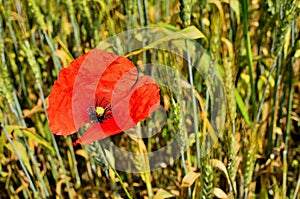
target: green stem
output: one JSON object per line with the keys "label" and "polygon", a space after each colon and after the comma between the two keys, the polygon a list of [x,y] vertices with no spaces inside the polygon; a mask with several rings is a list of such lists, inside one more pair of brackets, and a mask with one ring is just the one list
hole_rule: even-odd
{"label": "green stem", "polygon": [[190,82],[192,88],[191,91],[192,102],[193,112],[194,117],[193,118],[193,124],[195,136],[196,141],[196,145],[197,163],[197,168],[199,169],[201,165],[200,166],[201,153],[200,148],[200,144],[198,132],[198,120],[196,103],[196,99],[193,91],[194,85],[193,75],[192,70],[191,61],[189,52],[188,47],[187,41],[185,39],[185,48],[187,49],[186,51],[188,66],[189,80],[189,84]]}
{"label": "green stem", "polygon": [[276,114],[276,109],[278,96],[279,88],[281,80],[282,75],[280,74],[281,72],[281,53],[278,57],[277,68],[276,73],[275,84],[273,100],[272,112],[271,121],[270,127],[268,135],[268,143],[267,154],[269,155],[273,149],[273,141],[272,143],[273,138],[274,126],[276,122],[275,120]]}
{"label": "green stem", "polygon": [[291,122],[291,118],[292,104],[293,92],[292,87],[292,83],[293,71],[291,67],[290,71],[289,86],[289,93],[288,104],[287,121],[286,130],[286,134],[284,142],[285,142],[284,146],[283,155],[283,187],[282,198],[284,199],[286,195],[286,191],[287,175],[287,170],[288,170],[287,166],[287,162],[288,144],[288,140],[290,136]]}
{"label": "green stem", "polygon": [[244,36],[246,41],[247,59],[249,67],[250,73],[250,77],[251,93],[251,97],[253,108],[253,118],[255,118],[257,110],[256,109],[257,106],[256,101],[256,93],[254,81],[254,69],[252,59],[251,43],[250,36],[248,31],[249,27],[248,14],[248,1],[246,0],[241,0],[243,17]]}
{"label": "green stem", "polygon": [[[288,144],[288,140],[290,136],[291,126],[291,116],[292,108],[293,90],[292,86],[293,82],[293,57],[290,62],[289,76],[288,79],[289,94],[288,101],[288,110],[287,115],[286,130],[286,134],[284,139],[284,143],[283,158],[283,180],[282,185],[283,183],[282,192],[282,197],[283,199],[286,197],[287,185],[287,175],[288,167],[287,162]],[[292,38],[294,38],[295,30],[295,21],[293,21],[292,26]],[[294,47],[294,39],[292,39],[292,47]]]}
{"label": "green stem", "polygon": [[9,135],[7,131],[6,130],[6,126],[3,122],[3,130],[8,140],[12,147],[12,148],[14,151],[17,157],[24,172],[26,177],[27,177],[29,184],[33,192],[33,195],[36,196],[37,196],[37,191],[29,174],[21,158],[21,157],[18,152]]}
{"label": "green stem", "polygon": [[[63,162],[62,158],[59,151],[58,146],[55,139],[54,135],[51,132],[51,137],[53,141],[53,145],[56,153],[59,160],[60,165],[62,169],[63,177],[64,175],[65,182],[68,192],[68,194],[69,198],[73,198],[72,193],[71,195],[71,190],[69,182],[67,176],[65,168]],[[46,107],[44,95],[41,85],[37,82],[38,88],[39,88],[42,101],[43,108],[48,122],[49,122],[46,112]]]}
{"label": "green stem", "polygon": [[107,162],[109,166],[117,177],[118,178],[123,189],[126,194],[127,198],[132,199],[132,198],[125,185],[121,177],[118,173],[114,168],[110,161],[101,145],[100,146],[102,151]]}
{"label": "green stem", "polygon": [[258,124],[260,118],[261,110],[262,112],[262,107],[264,103],[265,98],[267,89],[271,79],[273,71],[274,71],[275,67],[277,64],[277,57],[275,57],[270,71],[267,79],[266,85],[265,85],[263,93],[262,98],[260,101],[257,114],[256,117],[255,123],[254,126],[257,124]]}
{"label": "green stem", "polygon": [[72,166],[74,167],[73,171],[75,175],[76,182],[75,184],[75,188],[79,188],[81,185],[80,177],[79,174],[77,166],[75,154],[73,144],[72,146],[72,141],[70,137],[67,137],[67,144],[70,150],[71,154],[72,161],[73,165]]}

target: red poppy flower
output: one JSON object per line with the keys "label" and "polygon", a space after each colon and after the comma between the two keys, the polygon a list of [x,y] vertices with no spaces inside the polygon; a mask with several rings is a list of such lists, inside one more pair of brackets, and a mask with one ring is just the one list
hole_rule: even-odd
{"label": "red poppy flower", "polygon": [[152,78],[146,75],[141,77],[137,80],[138,71],[131,61],[124,57],[100,50],[93,50],[72,61],[67,69],[65,68],[60,71],[58,79],[55,83],[49,96],[49,106],[47,110],[47,114],[50,122],[49,127],[52,132],[57,135],[69,135],[77,132],[80,128],[88,123],[91,124],[82,137],[77,140],[74,144],[87,144],[121,132],[133,127],[140,121],[146,118],[159,107],[160,102],[159,89]]}

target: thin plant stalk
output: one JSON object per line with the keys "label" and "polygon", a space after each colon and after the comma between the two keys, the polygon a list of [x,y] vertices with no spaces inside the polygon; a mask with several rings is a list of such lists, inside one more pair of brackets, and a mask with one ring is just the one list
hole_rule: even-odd
{"label": "thin plant stalk", "polygon": [[275,83],[273,100],[272,111],[271,122],[269,131],[268,136],[268,141],[267,154],[269,155],[273,149],[273,132],[275,128],[276,122],[276,115],[277,111],[276,110],[277,106],[279,89],[281,80],[281,54],[279,54],[278,59],[278,63],[276,69],[277,69],[276,72]]}
{"label": "thin plant stalk", "polygon": [[[188,70],[189,82],[192,88],[191,91],[192,102],[193,114],[193,125],[195,136],[196,141],[197,167],[199,169],[201,165],[200,164],[201,155],[200,148],[200,144],[198,130],[198,119],[197,112],[196,99],[195,95],[193,91],[194,85],[193,75],[192,68],[191,59],[189,50],[187,40],[184,40],[185,44],[187,64]],[[186,27],[190,25],[191,21],[191,1],[180,0],[180,15],[182,22],[183,26]]]}
{"label": "thin plant stalk", "polygon": [[297,182],[293,197],[293,199],[296,199],[298,195],[300,187],[300,173],[299,173]]}
{"label": "thin plant stalk", "polygon": [[[287,187],[287,174],[288,168],[287,161],[288,147],[291,129],[291,114],[292,110],[293,92],[293,63],[294,59],[292,58],[291,58],[289,66],[290,66],[289,71],[288,85],[289,89],[288,104],[287,118],[286,127],[286,134],[284,140],[283,160],[283,171],[282,190],[282,198],[285,199],[286,195]],[[292,24],[292,33],[291,31],[292,37],[291,41],[292,45],[292,48],[294,48],[295,42],[294,38],[295,32],[295,21],[293,21]]]}
{"label": "thin plant stalk", "polygon": [[[42,78],[40,69],[38,64],[34,56],[33,52],[30,47],[29,42],[26,40],[22,46],[27,56],[28,62],[34,74],[36,81],[40,94],[40,96],[42,100],[42,105],[45,113],[46,115],[46,108],[45,99],[41,84],[42,82]],[[73,198],[68,180],[67,179],[66,172],[62,162],[60,162],[65,179],[68,192],[69,196],[69,198]],[[37,176],[43,185],[46,196],[47,198],[49,195],[49,194],[40,175],[40,172],[36,172]],[[32,157],[32,161],[35,163],[34,165],[37,171],[38,170],[39,171],[38,167],[36,165],[38,164],[34,162],[36,161],[32,153],[29,148],[30,156]],[[60,156],[59,151],[55,149],[58,156],[59,157]],[[49,121],[47,115],[46,116],[47,121]],[[62,157],[58,158],[61,159],[61,158]],[[52,137],[53,139],[53,134]]]}
{"label": "thin plant stalk", "polygon": [[36,196],[37,196],[38,193],[30,176],[21,158],[21,157],[18,152],[9,135],[7,131],[6,130],[6,126],[4,122],[3,125],[3,130],[6,136],[14,151],[17,157],[24,172],[26,177],[27,177],[29,184],[33,192],[33,195]]}
{"label": "thin plant stalk", "polygon": [[[13,113],[15,114],[16,118],[21,118],[22,113],[18,99],[13,88],[10,81],[7,77],[8,77],[8,71],[5,58],[4,51],[3,52],[4,46],[4,41],[2,35],[5,35],[2,33],[4,33],[2,28],[3,26],[2,22],[0,22],[0,37],[1,35],[0,42],[0,50],[2,67],[0,68],[3,70],[1,75],[2,75],[3,80],[1,81],[2,85],[1,90],[3,90],[9,103],[9,105]],[[24,170],[25,174],[28,179],[30,183],[30,185],[35,195],[37,194],[37,191],[25,167],[17,150],[9,136],[8,131],[7,133],[5,125],[4,123],[4,128],[5,134],[11,145],[21,164],[22,169]],[[26,148],[29,152],[31,151],[28,144],[27,140],[24,137],[24,140]],[[25,123],[23,119],[22,119],[18,121],[21,125],[25,126]],[[32,159],[33,164],[35,169],[37,166],[35,160],[36,159]],[[0,14],[0,21],[2,21],[2,18]],[[30,157],[32,158],[31,154],[30,152]]]}
{"label": "thin plant stalk", "polygon": [[[59,161],[60,165],[62,169],[63,176],[64,176],[69,198],[72,199],[73,197],[72,193],[71,195],[71,190],[69,182],[67,178],[66,170],[64,166],[62,158],[59,151],[58,146],[56,142],[56,140],[53,134],[51,132],[51,136],[53,143],[53,145]],[[44,95],[41,85],[37,82],[38,88],[39,88],[42,101],[43,108],[48,122],[49,122],[48,117],[46,113],[46,106],[45,102]]]}
{"label": "thin plant stalk", "polygon": [[274,71],[275,67],[277,64],[277,60],[276,58],[272,64],[272,66],[267,79],[266,84],[263,91],[262,99],[260,101],[256,117],[255,121],[255,125],[258,124],[260,117],[260,116],[264,102],[266,96],[266,92],[268,88],[272,75],[273,71]]}
{"label": "thin plant stalk", "polygon": [[[192,103],[193,113],[193,124],[195,136],[196,142],[196,150],[197,164],[197,168],[200,168],[200,161],[201,157],[200,144],[198,132],[198,118],[196,102],[196,98],[194,94],[193,90],[191,90]],[[194,88],[194,83],[192,69],[190,55],[189,53],[187,41],[185,39],[185,46],[187,50],[186,52],[188,65],[189,80],[189,84],[190,82],[192,88]]]}
{"label": "thin plant stalk", "polygon": [[80,187],[81,185],[80,177],[79,174],[76,162],[76,159],[73,144],[72,146],[72,141],[70,137],[68,137],[67,140],[67,144],[69,148],[71,155],[73,165],[74,169],[75,178],[76,180],[75,187]]}
{"label": "thin plant stalk", "polygon": [[147,26],[150,22],[149,19],[148,8],[147,10],[148,6],[147,0],[143,0],[144,10],[144,11],[145,24],[143,25]]}
{"label": "thin plant stalk", "polygon": [[252,60],[253,60],[252,56],[251,43],[249,32],[249,23],[248,18],[249,20],[248,13],[248,0],[241,0],[243,17],[244,36],[246,41],[247,58],[249,67],[250,78],[251,92],[251,96],[253,108],[252,110],[253,112],[253,118],[255,118],[257,110],[256,109],[257,105],[256,104],[256,91],[254,81],[254,68]]}
{"label": "thin plant stalk", "polygon": [[[108,163],[109,168],[112,169],[112,170],[116,176],[120,181],[120,183],[123,189],[126,194],[127,198],[132,199],[132,197],[128,191],[121,177],[115,169],[107,156],[108,155],[104,155],[105,158],[107,163]],[[103,154],[106,154],[104,150],[101,145],[99,145],[101,149]]]}
{"label": "thin plant stalk", "polygon": [[169,8],[169,3],[170,5],[169,0],[165,0],[165,12],[166,20],[168,20],[169,14],[170,13]]}
{"label": "thin plant stalk", "polygon": [[70,0],[66,0],[65,2],[67,10],[68,11],[70,20],[74,31],[74,35],[75,41],[76,50],[75,52],[76,56],[79,56],[80,42],[81,44],[80,39],[80,33],[77,21],[75,17],[75,11],[73,6],[73,2]]}
{"label": "thin plant stalk", "polygon": [[69,198],[73,198],[73,195],[71,194],[71,190],[69,182],[67,179],[67,176],[65,168],[63,164],[63,161],[61,156],[60,155],[57,143],[56,142],[54,135],[51,132],[51,136],[53,143],[53,145],[57,155],[59,162],[61,166],[64,177],[66,179],[66,183],[65,181],[67,187],[68,193]]}
{"label": "thin plant stalk", "polygon": [[281,55],[282,51],[281,53],[284,44],[285,36],[292,21],[293,17],[296,13],[295,11],[296,9],[296,0],[294,0],[289,3],[286,3],[281,5],[280,14],[280,24],[278,29],[277,30],[276,39],[275,37],[276,43],[274,47],[274,60],[269,74],[267,80],[266,84],[264,88],[262,98],[260,101],[257,114],[256,116],[255,125],[259,122],[261,112],[264,102],[266,94],[267,89],[274,70],[277,65],[278,59]]}
{"label": "thin plant stalk", "polygon": [[289,144],[288,141],[290,136],[291,128],[291,120],[292,104],[293,94],[292,85],[293,73],[292,64],[290,69],[289,86],[289,90],[288,105],[287,120],[286,129],[286,133],[284,141],[283,159],[283,173],[282,196],[283,199],[286,197],[287,183],[287,175],[288,167],[287,162],[288,144]]}
{"label": "thin plant stalk", "polygon": [[144,16],[142,6],[141,0],[137,0],[138,14],[139,12],[140,25],[142,29],[144,26]]}

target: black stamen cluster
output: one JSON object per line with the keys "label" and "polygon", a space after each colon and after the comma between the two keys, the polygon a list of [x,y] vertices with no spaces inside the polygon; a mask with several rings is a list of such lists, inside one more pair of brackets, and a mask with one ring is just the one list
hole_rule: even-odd
{"label": "black stamen cluster", "polygon": [[[102,98],[99,102],[99,98],[97,97],[95,102],[95,106],[94,107],[90,107],[87,111],[91,120],[96,122],[103,123],[104,123],[104,121],[112,117],[112,110],[108,100],[107,100],[104,98]],[[105,110],[104,111],[102,114],[98,114],[96,111],[96,107],[101,107]]]}

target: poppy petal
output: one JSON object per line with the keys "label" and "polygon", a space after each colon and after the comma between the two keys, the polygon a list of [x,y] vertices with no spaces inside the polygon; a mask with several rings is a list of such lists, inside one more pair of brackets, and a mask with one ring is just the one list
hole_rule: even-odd
{"label": "poppy petal", "polygon": [[130,91],[130,93],[127,93],[126,96],[119,96],[114,95],[111,101],[112,107],[113,116],[118,125],[123,131],[133,127],[140,121],[146,118],[159,107],[160,101],[159,89],[152,78],[149,76],[144,76],[140,78],[140,79]]}
{"label": "poppy petal", "polygon": [[[129,90],[136,80],[137,74],[135,66],[127,58],[115,55],[111,53],[100,50],[93,50],[79,57],[70,63],[68,67],[61,70],[58,78],[53,87],[49,96],[49,106],[47,110],[47,114],[50,122],[49,127],[52,132],[57,135],[69,135],[74,133],[82,126],[91,121],[89,117],[88,118],[87,108],[94,105],[95,95],[106,98],[110,101],[113,89],[122,76],[126,76],[127,81],[124,81],[123,86],[123,90]],[[94,84],[88,84],[92,82]]]}
{"label": "poppy petal", "polygon": [[59,77],[52,89],[49,99],[49,106],[47,110],[47,114],[50,122],[49,127],[54,134],[61,135],[68,135],[74,133],[81,127],[91,121],[88,111],[91,106],[95,106],[95,98],[104,98],[109,101],[112,107],[112,117],[107,119],[102,123],[96,122],[91,125],[81,138],[74,143],[75,145],[79,143],[88,144],[94,141],[119,133],[135,126],[137,122],[147,117],[159,107],[159,88],[149,76],[144,76],[136,83],[137,73],[136,68],[131,61],[124,57],[121,57],[114,54],[100,50],[93,50],[88,53],[81,56],[70,63],[69,67],[64,69],[59,73]]}
{"label": "poppy petal", "polygon": [[[102,75],[99,82],[98,87],[97,85],[96,95],[101,96],[108,91],[110,92],[110,96],[106,96],[107,100],[111,101],[112,91],[116,94],[127,92],[133,86],[136,81],[138,73],[136,68],[132,62],[126,58],[124,57],[119,57],[111,63],[106,69]],[[117,87],[115,86],[118,85]]]}
{"label": "poppy petal", "polygon": [[77,140],[73,145],[82,144],[86,145],[98,140],[100,140],[106,137],[117,134],[123,131],[125,131],[133,127],[140,121],[146,118],[153,112],[158,109],[160,102],[159,88],[155,83],[151,77],[147,76],[143,76],[126,96],[123,96],[121,101],[118,95],[113,95],[112,100],[112,113],[113,117],[102,124],[96,123],[89,127],[82,137]]}
{"label": "poppy petal", "polygon": [[143,76],[138,83],[131,96],[129,104],[130,115],[134,122],[136,123],[148,117],[152,113],[158,109],[160,105],[160,99],[159,88],[149,76]]}
{"label": "poppy petal", "polygon": [[88,53],[79,57],[75,60],[70,63],[68,67],[61,70],[59,74],[58,79],[54,84],[52,88],[51,92],[49,96],[49,106],[47,109],[47,115],[50,122],[49,127],[51,131],[55,134],[60,135],[68,135],[76,132],[75,124],[73,120],[72,105],[72,95],[74,82],[79,69],[81,64],[85,58],[88,54]]}
{"label": "poppy petal", "polygon": [[134,83],[137,76],[137,72],[136,68],[133,63],[126,58],[119,56],[100,50],[93,50],[86,58],[82,64],[78,72],[76,80],[74,85],[73,98],[73,110],[75,125],[78,129],[90,121],[87,110],[94,105],[95,97],[104,98],[109,101],[110,101],[115,86],[122,77],[122,76],[126,76],[127,80],[123,87],[128,90]]}
{"label": "poppy petal", "polygon": [[93,123],[85,132],[80,138],[76,140],[77,141],[72,144],[75,146],[78,144],[82,144],[87,145],[97,140],[100,140],[112,135],[118,134],[118,133],[122,132],[122,131],[116,123],[114,119],[109,119],[111,120],[106,120],[103,124],[101,123]]}

